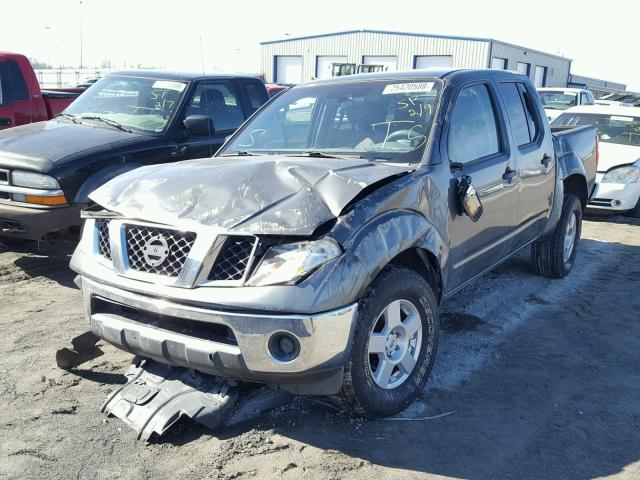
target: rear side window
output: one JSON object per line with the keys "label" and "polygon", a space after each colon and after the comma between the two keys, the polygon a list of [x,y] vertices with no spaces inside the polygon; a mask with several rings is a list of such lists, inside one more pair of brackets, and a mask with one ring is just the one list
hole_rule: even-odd
{"label": "rear side window", "polygon": [[511,125],[512,133],[515,141],[518,146],[526,145],[531,142],[530,132],[523,100],[516,84],[512,82],[500,83],[500,89],[504,98]]}
{"label": "rear side window", "polygon": [[464,88],[459,94],[451,117],[448,140],[449,159],[453,162],[465,163],[501,152],[496,113],[487,86],[482,84]]}
{"label": "rear side window", "polygon": [[269,99],[268,94],[264,91],[264,87],[260,88],[255,82],[244,82],[243,85],[248,98],[251,109],[250,113],[254,112],[264,103]]}
{"label": "rear side window", "polygon": [[186,109],[185,116],[196,115],[201,115],[208,116],[212,121],[217,132],[233,131],[244,122],[244,115],[242,111],[240,102],[233,85],[229,82],[210,82],[206,81],[199,84]]}
{"label": "rear side window", "polygon": [[540,116],[536,114],[537,110],[533,98],[534,98],[526,87],[524,83],[518,83],[516,84],[524,104],[529,128],[529,133],[531,141],[532,142],[536,141],[541,130],[542,130]]}
{"label": "rear side window", "polygon": [[15,100],[24,100],[28,99],[28,90],[18,64],[15,60],[10,59],[0,63],[0,104],[8,104]]}

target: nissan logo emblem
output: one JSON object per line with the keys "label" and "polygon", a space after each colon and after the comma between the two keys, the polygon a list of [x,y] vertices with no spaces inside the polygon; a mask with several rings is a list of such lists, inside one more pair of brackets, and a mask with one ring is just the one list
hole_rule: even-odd
{"label": "nissan logo emblem", "polygon": [[152,267],[156,267],[162,264],[170,254],[167,240],[161,235],[155,235],[146,242],[143,248],[143,255],[147,264]]}

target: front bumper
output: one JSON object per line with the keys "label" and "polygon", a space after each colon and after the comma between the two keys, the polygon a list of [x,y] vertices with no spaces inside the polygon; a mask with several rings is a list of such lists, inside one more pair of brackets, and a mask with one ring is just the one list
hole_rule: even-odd
{"label": "front bumper", "polygon": [[596,189],[592,197],[587,206],[589,210],[608,210],[616,212],[628,211],[635,207],[640,197],[640,182],[627,184],[609,183],[600,183],[604,174],[598,173],[596,181]]}
{"label": "front bumper", "polygon": [[41,208],[18,205],[12,205],[8,203],[0,203],[0,234],[12,237],[39,240],[49,233],[81,225],[80,216],[82,205],[72,205],[63,207],[49,208]]}
{"label": "front bumper", "polygon": [[[86,316],[94,333],[110,343],[129,352],[175,366],[191,368],[198,371],[227,378],[236,378],[283,385],[295,384],[304,387],[288,389],[301,393],[323,394],[336,393],[341,381],[342,367],[347,361],[357,316],[357,303],[332,311],[307,315],[294,314],[290,315],[222,311],[201,305],[195,306],[168,299],[163,299],[129,291],[100,283],[83,276],[79,281],[82,287]],[[299,354],[294,360],[278,361],[269,351],[269,341],[274,333],[287,333],[299,341]]]}

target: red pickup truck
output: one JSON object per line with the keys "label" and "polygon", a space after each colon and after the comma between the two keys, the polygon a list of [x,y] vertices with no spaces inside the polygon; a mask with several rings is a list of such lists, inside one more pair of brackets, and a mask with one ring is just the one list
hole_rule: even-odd
{"label": "red pickup truck", "polygon": [[51,119],[70,105],[84,89],[55,90],[41,91],[36,75],[29,60],[23,55],[14,53],[0,52],[0,130],[20,125]]}

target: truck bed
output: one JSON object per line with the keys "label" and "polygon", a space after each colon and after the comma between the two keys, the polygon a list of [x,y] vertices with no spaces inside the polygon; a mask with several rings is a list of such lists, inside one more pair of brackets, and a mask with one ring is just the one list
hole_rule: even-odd
{"label": "truck bed", "polygon": [[47,90],[42,90],[42,97],[46,105],[48,117],[52,118],[60,113],[78,97],[83,90],[84,89],[73,89],[78,91]]}
{"label": "truck bed", "polygon": [[582,163],[586,177],[589,194],[593,193],[593,188],[595,184],[597,165],[597,133],[595,127],[591,126],[581,126],[577,127],[567,126],[551,126],[551,130],[553,138],[556,155],[560,164],[567,168],[564,173],[567,177],[571,172],[571,164],[575,167],[576,161]]}

